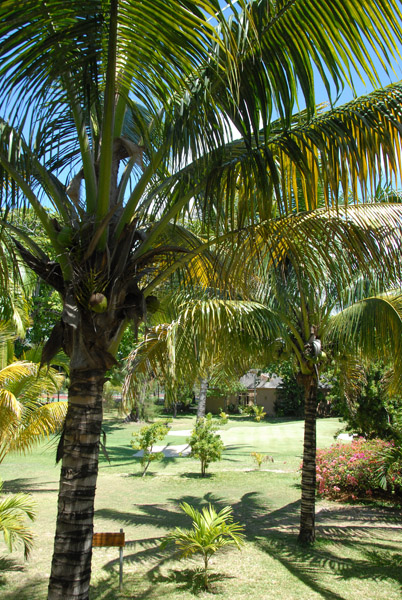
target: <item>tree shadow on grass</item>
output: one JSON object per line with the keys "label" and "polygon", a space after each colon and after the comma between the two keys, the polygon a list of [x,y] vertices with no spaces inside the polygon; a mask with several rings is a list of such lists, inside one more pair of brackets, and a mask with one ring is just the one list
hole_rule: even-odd
{"label": "tree shadow on grass", "polygon": [[6,573],[11,571],[16,572],[22,572],[25,568],[19,564],[11,558],[5,557],[0,557],[0,589],[6,585]]}
{"label": "tree shadow on grass", "polygon": [[37,578],[27,580],[26,578],[22,577],[20,581],[23,581],[22,585],[16,588],[9,592],[0,588],[1,590],[1,600],[43,600],[47,589],[47,581],[45,584],[43,579]]}
{"label": "tree shadow on grass", "polygon": [[46,487],[50,485],[50,484],[55,485],[55,482],[47,482],[39,483],[36,479],[32,478],[15,478],[17,479],[8,480],[3,482],[3,491],[6,493],[41,493],[58,492],[58,487]]}
{"label": "tree shadow on grass", "polygon": [[198,479],[202,481],[211,480],[213,480],[216,476],[216,474],[214,473],[207,472],[203,477],[200,472],[185,472],[187,473],[182,473],[178,476],[182,479]]}
{"label": "tree shadow on grass", "polygon": [[[252,538],[259,548],[268,554],[312,590],[329,600],[345,600],[345,596],[335,589],[331,589],[324,581],[326,574],[332,581],[354,579],[371,580],[375,582],[382,580],[393,580],[402,588],[402,556],[392,541],[379,539],[382,531],[388,536],[392,529],[394,534],[400,534],[402,530],[399,516],[399,527],[395,527],[397,515],[392,511],[370,508],[371,515],[367,514],[362,506],[350,507],[337,506],[328,510],[323,510],[317,513],[317,542],[314,546],[304,547],[297,544],[297,535],[300,503],[299,501],[268,514],[265,522],[255,521],[248,533],[252,532]],[[359,557],[355,558],[349,556],[351,552],[357,552]],[[343,548],[349,552],[339,552]],[[376,513],[378,520],[373,518]]]}
{"label": "tree shadow on grass", "polygon": [[[290,503],[276,510],[269,510],[269,499],[253,491],[243,495],[239,502],[233,505],[234,520],[244,524],[246,538],[273,560],[278,562],[293,576],[309,589],[327,600],[347,600],[337,586],[337,582],[359,579],[376,583],[380,581],[394,581],[402,590],[402,554],[398,545],[402,531],[400,512],[396,509],[371,506],[330,505],[326,507],[318,504],[317,521],[317,543],[310,547],[300,546],[297,541],[300,513],[300,501]],[[151,560],[154,564],[145,574],[142,580],[142,592],[135,599],[157,598],[157,585],[174,581],[183,589],[189,589],[191,570],[172,571],[167,577],[161,570],[172,558],[171,552],[159,550],[162,537],[128,542],[127,549],[130,553],[124,558],[127,562],[147,564]],[[190,521],[182,512],[167,505],[142,505],[137,513],[120,513],[116,511],[97,511],[98,515],[132,525],[152,525],[164,531],[176,527],[190,527]],[[198,509],[210,502],[219,510],[227,504],[227,500],[210,491],[201,497],[187,495],[169,500],[174,506],[186,501]],[[117,558],[105,566],[105,570],[117,568]],[[129,580],[139,575],[127,574]],[[107,600],[114,596],[101,596]]]}
{"label": "tree shadow on grass", "polygon": [[[191,592],[195,595],[205,592],[204,581],[204,575],[202,569],[198,568],[192,569],[171,569],[167,576],[160,573],[154,577],[153,581],[158,584],[169,583],[173,583],[180,590],[187,590]],[[217,582],[219,582],[234,578],[224,574],[209,572],[209,592],[213,594],[214,592],[223,591],[218,589]]]}
{"label": "tree shadow on grass", "polygon": [[99,457],[99,461],[102,467],[108,466],[112,467],[116,467],[115,461],[120,461],[124,464],[129,461],[131,462],[133,460],[135,451],[131,447],[119,446],[110,446],[106,445],[107,453],[111,463],[100,451]]}

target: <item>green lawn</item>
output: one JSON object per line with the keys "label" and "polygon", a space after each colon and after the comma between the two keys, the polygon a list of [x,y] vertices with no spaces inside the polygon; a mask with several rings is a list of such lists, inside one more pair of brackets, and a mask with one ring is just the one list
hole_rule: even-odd
{"label": "green lawn", "polygon": [[[151,475],[141,479],[139,459],[134,459],[130,443],[131,433],[138,427],[109,417],[105,424],[110,464],[102,457],[97,490],[95,531],[125,531],[127,543],[124,562],[124,593],[120,595],[118,589],[118,552],[116,548],[94,550],[91,600],[116,598],[182,600],[197,598],[310,600],[321,598],[337,600],[396,600],[401,598],[402,570],[402,525],[400,511],[394,508],[374,505],[345,505],[320,501],[317,508],[318,542],[312,550],[301,550],[296,543],[299,513],[300,480],[298,472],[301,457],[303,424],[299,421],[276,421],[257,423],[241,418],[232,419],[222,428],[225,447],[224,460],[210,466],[210,475],[202,480],[199,475],[199,462],[189,458],[167,459],[151,466]],[[33,526],[37,536],[35,549],[29,562],[24,564],[21,551],[8,556],[1,545],[0,597],[4,600],[37,600],[45,598],[50,567],[55,519],[59,468],[54,465],[54,445],[45,444],[28,457],[7,457],[0,471],[7,491],[31,491],[38,503],[38,517]],[[177,561],[169,549],[159,550],[160,540],[171,527],[190,525],[178,506],[184,500],[199,507],[210,501],[219,508],[227,504],[234,506],[235,519],[245,524],[246,542],[242,552],[229,548],[211,561],[213,595],[197,590],[192,583],[192,575],[200,564],[200,559]],[[340,424],[335,418],[318,422],[318,446],[330,445]],[[257,471],[250,455],[252,451],[266,452],[274,457],[274,463],[265,463],[261,471]],[[173,431],[191,429],[192,420],[181,416],[173,424]],[[170,444],[184,444],[186,437],[168,435],[165,441]]]}

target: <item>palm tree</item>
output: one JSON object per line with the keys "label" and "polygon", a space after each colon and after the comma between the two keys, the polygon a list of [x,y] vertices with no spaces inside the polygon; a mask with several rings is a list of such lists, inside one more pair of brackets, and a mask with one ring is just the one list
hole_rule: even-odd
{"label": "palm tree", "polygon": [[[291,217],[276,225],[276,230],[265,231],[257,243],[258,229],[248,251],[248,255],[258,252],[260,259],[260,278],[255,287],[255,294],[266,307],[266,318],[279,326],[271,338],[271,344],[265,332],[265,344],[271,346],[275,360],[293,358],[297,379],[304,389],[305,409],[305,424],[303,452],[301,513],[299,539],[303,544],[315,541],[316,445],[316,426],[317,396],[321,364],[326,360],[325,348],[334,351],[335,347],[345,356],[352,354],[378,358],[382,356],[392,362],[394,369],[393,385],[395,390],[402,376],[401,347],[401,311],[400,292],[381,296],[378,291],[394,283],[400,284],[400,221],[396,212],[394,221],[384,205],[366,205],[339,209],[335,213],[319,211],[299,217]],[[316,244],[325,248],[325,253],[307,251],[311,238]],[[371,289],[378,293],[368,294]]]}
{"label": "palm tree", "polygon": [[[294,209],[301,197],[305,206],[312,209],[317,201],[318,165],[325,165],[322,176],[327,202],[336,202],[341,188],[356,195],[359,186],[365,196],[383,164],[389,177],[396,173],[399,142],[399,112],[401,89],[397,86],[325,116],[315,115],[314,68],[328,91],[350,82],[350,67],[378,84],[369,51],[373,48],[384,62],[392,54],[395,41],[402,39],[398,1],[368,0],[358,7],[350,0],[330,0],[320,10],[308,0],[283,2],[241,0],[231,6],[230,20],[216,0],[202,2],[110,0],[80,0],[43,2],[10,0],[0,6],[0,190],[2,206],[6,208],[28,203],[36,213],[57,257],[53,261],[29,235],[8,224],[24,262],[61,294],[64,310],[43,352],[46,363],[61,346],[70,358],[69,408],[65,427],[55,548],[48,598],[88,598],[94,502],[102,412],[101,394],[106,372],[114,363],[117,347],[127,325],[144,319],[152,294],[171,273],[186,265],[190,278],[195,279],[201,264],[208,267],[208,248],[214,243],[210,236],[203,242],[173,223],[184,216],[188,207],[205,217],[217,231],[248,225],[272,215],[274,204],[282,214]],[[307,107],[302,121],[293,113],[301,95]],[[241,140],[230,141],[232,127],[240,133]],[[51,204],[58,216],[52,218],[43,206]],[[282,192],[291,190],[294,202],[287,203]]]}
{"label": "palm tree", "polygon": [[235,545],[240,550],[244,539],[243,526],[233,521],[232,508],[227,506],[217,512],[212,505],[206,506],[200,511],[184,501],[180,506],[183,511],[192,519],[192,529],[188,530],[183,530],[178,527],[167,535],[161,546],[163,548],[170,542],[174,542],[180,554],[180,558],[185,557],[190,557],[195,554],[201,554],[204,560],[203,577],[203,585],[208,591],[209,587],[208,569],[210,559],[219,549],[229,545]]}
{"label": "palm tree", "polygon": [[9,452],[26,453],[49,434],[61,431],[67,411],[67,402],[47,401],[46,396],[50,396],[57,392],[65,378],[53,368],[43,369],[40,364],[26,360],[16,360],[10,352],[10,342],[13,342],[15,337],[9,325],[2,323],[0,327],[0,464]]}
{"label": "palm tree", "polygon": [[170,298],[170,315],[176,317],[169,323],[163,323],[147,328],[144,340],[129,355],[123,394],[124,400],[128,405],[134,404],[143,377],[155,376],[164,381],[165,391],[170,396],[174,396],[179,385],[193,386],[198,384],[200,390],[197,411],[197,419],[205,417],[207,390],[212,379],[215,383],[243,375],[255,360],[261,335],[261,326],[270,327],[259,313],[260,306],[250,301],[232,300],[219,297],[218,291],[210,291],[197,298],[195,294],[179,294]]}

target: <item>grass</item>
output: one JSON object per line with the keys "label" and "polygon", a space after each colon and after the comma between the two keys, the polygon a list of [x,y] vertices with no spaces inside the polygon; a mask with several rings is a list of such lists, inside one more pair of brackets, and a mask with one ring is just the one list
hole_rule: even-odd
{"label": "grass", "polygon": [[[116,548],[94,549],[91,600],[144,599],[184,600],[213,598],[231,600],[254,598],[258,600],[282,599],[287,600],[356,600],[362,597],[379,600],[400,600],[402,585],[402,527],[400,511],[391,507],[372,504],[352,505],[320,501],[317,505],[317,542],[313,549],[301,549],[296,542],[300,507],[299,468],[301,458],[303,425],[301,421],[273,421],[258,423],[239,417],[232,419],[222,429],[225,449],[223,461],[210,465],[208,477],[202,479],[199,474],[199,462],[189,458],[168,459],[150,466],[151,474],[141,479],[139,459],[134,459],[130,444],[131,434],[139,426],[122,422],[109,416],[105,422],[110,463],[101,457],[96,503],[95,531],[125,531],[127,544],[124,553],[124,592],[118,592],[118,552]],[[1,544],[0,575],[0,597],[4,600],[42,600],[46,595],[54,533],[59,468],[54,465],[54,446],[44,444],[28,457],[8,456],[0,471],[7,491],[30,491],[38,502],[38,517],[34,525],[37,536],[36,545],[29,563],[23,563],[22,551],[7,555]],[[161,539],[172,528],[189,526],[190,522],[178,507],[183,500],[199,508],[209,501],[219,509],[228,504],[233,506],[235,519],[245,525],[246,543],[242,551],[228,549],[211,560],[212,595],[201,590],[196,575],[201,564],[199,558],[179,562],[170,549],[159,550]],[[325,419],[318,422],[318,446],[331,445],[339,423],[336,419]],[[274,463],[265,463],[259,472],[250,454],[253,450],[274,456]],[[191,429],[193,419],[180,417],[173,423],[173,430]],[[170,444],[184,444],[186,438],[169,435],[165,441]]]}

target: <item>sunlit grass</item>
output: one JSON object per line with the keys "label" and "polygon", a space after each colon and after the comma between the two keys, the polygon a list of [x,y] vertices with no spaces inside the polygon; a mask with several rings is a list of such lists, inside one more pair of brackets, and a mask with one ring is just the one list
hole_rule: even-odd
{"label": "sunlit grass", "polygon": [[[118,589],[118,549],[94,549],[91,600],[140,599],[187,600],[197,598],[276,600],[313,600],[317,599],[352,600],[361,599],[400,600],[402,584],[402,525],[399,511],[390,507],[345,505],[319,501],[317,518],[318,542],[312,550],[301,550],[296,542],[299,515],[300,479],[298,470],[302,451],[303,421],[263,422],[259,424],[250,420],[232,419],[222,428],[225,447],[223,460],[210,466],[208,477],[201,479],[199,462],[189,458],[166,459],[151,466],[151,474],[141,479],[139,459],[134,459],[130,442],[132,433],[139,426],[108,417],[105,424],[110,464],[102,456],[97,489],[95,531],[125,531],[127,543],[124,553],[124,593],[120,596]],[[54,446],[44,444],[28,457],[9,456],[2,466],[1,474],[9,491],[31,491],[38,503],[38,517],[35,523],[36,543],[30,562],[24,564],[21,553],[6,555],[2,545],[0,554],[6,559],[0,580],[0,597],[4,600],[43,600],[46,596],[54,533],[59,468],[54,465]],[[199,508],[210,501],[219,509],[229,504],[233,506],[235,520],[245,525],[246,543],[242,551],[228,549],[211,560],[212,595],[197,587],[197,570],[201,567],[200,560],[178,561],[170,549],[160,550],[161,539],[171,528],[190,526],[190,522],[178,507],[183,500]],[[330,445],[340,424],[335,418],[318,421],[319,446]],[[251,455],[253,451],[271,454],[275,461],[264,463],[259,472]],[[193,422],[189,417],[182,417],[174,422],[173,429],[190,430]],[[164,441],[170,444],[185,444],[185,437],[168,435]]]}

